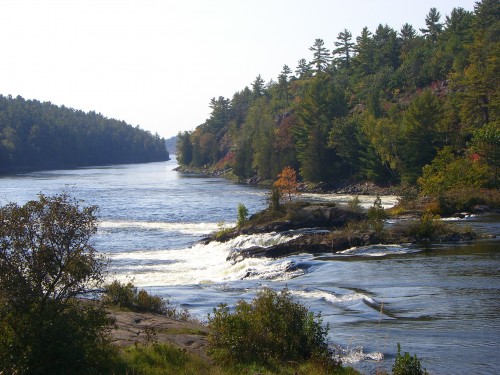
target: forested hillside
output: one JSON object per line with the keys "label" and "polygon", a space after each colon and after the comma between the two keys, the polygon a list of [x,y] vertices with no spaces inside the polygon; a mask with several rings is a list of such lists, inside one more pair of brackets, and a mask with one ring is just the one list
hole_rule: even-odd
{"label": "forested hillside", "polygon": [[476,3],[473,12],[458,7],[444,17],[434,7],[424,16],[426,27],[419,30],[406,23],[399,30],[381,24],[374,30],[363,29],[355,39],[350,29],[341,31],[335,41],[328,44],[317,38],[309,48],[309,59],[301,59],[294,70],[285,64],[277,77],[267,82],[259,75],[251,85],[234,94],[232,98],[213,98],[210,102],[211,116],[193,131],[179,133],[177,147],[178,161],[185,166],[230,169],[241,179],[252,177],[272,181],[285,166],[293,167],[304,181],[323,182],[334,185],[359,181],[415,185],[418,180],[421,189],[431,192],[456,186],[485,187],[498,187],[498,170],[500,161],[499,86],[500,26],[500,4],[498,0],[484,0]]}
{"label": "forested hillside", "polygon": [[114,119],[110,119],[94,112],[85,112],[34,100],[26,100],[19,96],[15,98],[0,95],[0,173],[12,171],[84,166],[123,163],[135,163],[168,160],[169,155],[165,145],[165,140],[144,130]]}

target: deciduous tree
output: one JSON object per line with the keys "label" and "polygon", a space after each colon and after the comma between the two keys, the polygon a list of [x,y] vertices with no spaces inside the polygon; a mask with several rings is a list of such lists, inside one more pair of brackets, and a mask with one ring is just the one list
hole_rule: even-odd
{"label": "deciduous tree", "polygon": [[279,190],[281,196],[288,196],[289,201],[291,202],[293,196],[298,194],[298,184],[296,172],[292,167],[285,167],[279,175],[278,173],[278,179],[274,182],[273,186]]}
{"label": "deciduous tree", "polygon": [[91,237],[97,230],[96,206],[80,207],[79,203],[65,194],[52,197],[40,195],[38,200],[29,201],[22,206],[12,203],[0,208],[0,372],[25,374],[40,373],[55,374],[88,372],[97,365],[107,347],[108,342],[105,328],[109,321],[103,309],[96,303],[78,302],[76,298],[95,292],[104,279],[105,260],[90,244]]}

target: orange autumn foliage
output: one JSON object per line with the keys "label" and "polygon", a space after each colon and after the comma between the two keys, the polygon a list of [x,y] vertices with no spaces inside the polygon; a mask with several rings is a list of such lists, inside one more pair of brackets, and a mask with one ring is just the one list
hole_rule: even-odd
{"label": "orange autumn foliage", "polygon": [[289,201],[291,201],[293,195],[299,194],[298,187],[297,177],[296,172],[291,166],[286,166],[278,176],[278,179],[274,182],[273,186],[277,188],[282,196],[288,196]]}

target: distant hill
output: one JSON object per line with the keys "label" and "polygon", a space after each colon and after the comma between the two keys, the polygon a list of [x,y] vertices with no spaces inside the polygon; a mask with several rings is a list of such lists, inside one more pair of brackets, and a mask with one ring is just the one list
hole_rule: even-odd
{"label": "distant hill", "polygon": [[151,162],[169,160],[169,154],[165,145],[165,140],[154,134],[116,119],[110,119],[93,111],[87,113],[63,106],[59,107],[49,102],[42,102],[35,100],[26,100],[22,97],[0,96],[0,173],[29,170],[67,168],[96,165]]}
{"label": "distant hill", "polygon": [[170,155],[176,155],[177,136],[174,136],[165,140],[166,147]]}

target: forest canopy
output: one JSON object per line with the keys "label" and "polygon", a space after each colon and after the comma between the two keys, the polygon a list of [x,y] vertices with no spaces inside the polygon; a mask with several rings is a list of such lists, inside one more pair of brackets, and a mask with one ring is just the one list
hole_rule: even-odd
{"label": "forest canopy", "polygon": [[155,134],[130,125],[122,121],[107,118],[93,111],[86,113],[82,111],[35,100],[26,100],[22,97],[0,96],[0,173],[22,170],[48,169],[97,165],[148,162],[168,160],[169,156],[164,139]]}
{"label": "forest canopy", "polygon": [[317,38],[309,48],[309,59],[300,59],[295,69],[285,65],[279,75],[267,82],[259,75],[251,85],[234,94],[232,98],[216,97],[210,100],[211,116],[193,131],[178,133],[177,161],[184,166],[231,170],[240,180],[256,177],[261,180],[274,180],[283,169],[289,166],[296,170],[303,181],[324,182],[333,185],[363,181],[381,183],[421,185],[430,193],[436,179],[446,178],[447,163],[442,162],[445,153],[456,170],[478,171],[459,182],[474,187],[497,188],[500,159],[500,136],[498,87],[500,74],[500,3],[496,0],[484,0],[476,3],[473,12],[458,7],[444,17],[433,7],[425,17],[425,27],[417,30],[407,22],[398,30],[381,23],[374,31],[364,27],[355,39],[350,30],[343,29],[332,44]]}

